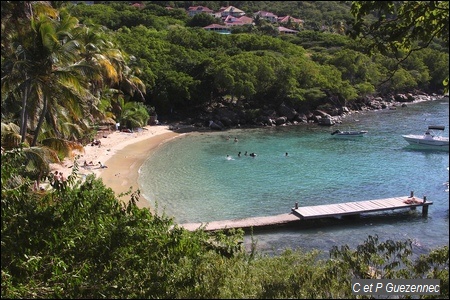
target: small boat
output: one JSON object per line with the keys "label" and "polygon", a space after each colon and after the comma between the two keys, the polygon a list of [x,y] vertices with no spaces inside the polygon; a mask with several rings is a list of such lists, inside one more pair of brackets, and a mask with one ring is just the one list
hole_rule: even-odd
{"label": "small boat", "polygon": [[423,148],[434,149],[439,149],[449,151],[449,137],[443,137],[436,132],[445,130],[445,126],[428,126],[428,130],[422,135],[401,135],[410,145],[419,146]]}
{"label": "small boat", "polygon": [[357,137],[363,137],[366,133],[367,135],[368,131],[360,130],[362,131],[345,131],[337,130],[333,132],[330,134],[336,137],[342,137],[346,138]]}

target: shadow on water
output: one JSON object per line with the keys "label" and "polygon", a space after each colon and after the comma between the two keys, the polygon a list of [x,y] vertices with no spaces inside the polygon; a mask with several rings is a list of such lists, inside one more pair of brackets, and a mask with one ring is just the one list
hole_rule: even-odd
{"label": "shadow on water", "polygon": [[409,145],[404,147],[403,146],[403,150],[413,152],[435,153],[443,153],[441,154],[449,153],[449,149],[448,147],[446,148],[429,146],[423,147],[425,146],[415,145]]}
{"label": "shadow on water", "polygon": [[[350,235],[355,231],[359,231],[363,228],[374,228],[373,233],[369,232],[366,237],[379,234],[381,227],[392,226],[397,227],[403,224],[421,224],[427,227],[429,220],[429,216],[422,216],[421,209],[392,212],[377,213],[368,215],[352,216],[348,216],[337,218],[332,218],[304,220],[283,225],[268,227],[262,227],[245,230],[247,238],[253,237],[257,243],[266,243],[260,237],[273,234],[293,238],[297,238],[300,242],[297,248],[307,252],[317,247],[312,248],[300,241],[310,241],[308,235],[321,237],[314,237],[324,240],[319,242],[321,251],[319,258],[325,259],[329,258],[329,252],[334,244],[339,248],[347,244],[352,249],[356,249],[356,246],[349,237],[348,241],[333,238],[334,234],[341,235],[344,230]],[[411,258],[416,259],[421,255],[429,253],[430,249],[427,245],[422,245],[420,241],[415,238],[411,238],[413,254]],[[271,255],[285,251],[285,247],[277,247],[276,244],[267,244],[260,248],[261,252]],[[392,237],[388,235],[387,237],[380,236],[380,242],[390,239],[398,240],[398,237]],[[362,244],[364,240],[360,239],[358,244]],[[402,240],[408,239],[406,237]]]}
{"label": "shadow on water", "polygon": [[326,218],[305,220],[300,220],[297,222],[293,222],[282,225],[278,225],[263,227],[259,227],[251,229],[245,230],[247,234],[251,232],[255,233],[286,232],[297,232],[298,230],[307,231],[311,229],[315,231],[319,229],[330,231],[358,228],[362,226],[392,225],[404,223],[417,222],[427,223],[428,216],[422,216],[422,212],[420,208],[413,210],[407,210],[395,212],[374,213],[368,214]]}

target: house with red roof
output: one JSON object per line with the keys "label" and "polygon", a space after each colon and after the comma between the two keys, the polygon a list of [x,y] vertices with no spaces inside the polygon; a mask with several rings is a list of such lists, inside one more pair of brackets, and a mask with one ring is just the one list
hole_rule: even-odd
{"label": "house with red roof", "polygon": [[288,15],[287,16],[279,17],[278,18],[278,23],[282,24],[286,24],[290,22],[293,23],[300,24],[298,25],[303,26],[304,21],[300,19],[295,18]]}
{"label": "house with red roof", "polygon": [[211,31],[216,32],[222,34],[230,34],[231,32],[231,30],[229,26],[226,26],[218,24],[211,24],[202,28],[208,31]]}
{"label": "house with red roof", "polygon": [[219,12],[221,13],[221,17],[224,18],[230,15],[234,17],[240,17],[245,15],[245,12],[237,8],[232,6],[227,6],[229,7],[224,7],[220,8]]}
{"label": "house with red roof", "polygon": [[142,3],[140,2],[136,2],[130,5],[133,5],[131,6],[141,9],[145,7],[146,6]]}
{"label": "house with red roof", "polygon": [[245,16],[242,16],[237,18],[229,15],[224,20],[224,24],[227,26],[240,26],[248,24],[253,24],[253,19],[249,17]]}
{"label": "house with red roof", "polygon": [[268,21],[272,23],[274,23],[278,21],[278,16],[270,12],[264,11],[259,11],[254,14],[255,18],[257,16],[259,16],[260,19],[263,19]]}
{"label": "house with red roof", "polygon": [[280,34],[290,34],[294,35],[298,33],[300,31],[289,29],[281,26],[277,28],[279,29],[278,30]]}
{"label": "house with red roof", "polygon": [[214,11],[208,8],[209,7],[199,6],[191,6],[193,7],[189,7],[187,12],[190,17],[192,17],[198,14],[203,13],[205,13],[214,16]]}

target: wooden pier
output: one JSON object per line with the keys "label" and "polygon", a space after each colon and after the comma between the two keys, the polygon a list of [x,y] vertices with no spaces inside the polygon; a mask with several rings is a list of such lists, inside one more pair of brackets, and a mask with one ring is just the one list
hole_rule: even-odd
{"label": "wooden pier", "polygon": [[428,206],[433,203],[430,201],[426,201],[426,197],[423,199],[419,199],[415,197],[397,197],[382,199],[364,201],[333,204],[312,206],[302,207],[298,207],[297,202],[292,211],[302,219],[308,219],[345,216],[350,215],[358,215],[364,213],[374,212],[407,208],[414,209],[418,207],[422,207],[422,214],[425,216],[428,212]]}
{"label": "wooden pier", "polygon": [[229,220],[215,221],[204,223],[192,223],[180,224],[180,226],[188,230],[193,231],[202,228],[207,231],[213,231],[238,228],[247,229],[254,227],[270,227],[277,226],[309,219],[332,218],[338,218],[344,216],[357,215],[376,212],[400,209],[410,209],[414,210],[418,207],[422,207],[422,215],[426,216],[428,212],[428,207],[434,203],[425,199],[420,199],[413,196],[413,191],[410,196],[398,197],[363,201],[311,206],[300,207],[295,202],[295,207],[291,209],[291,213],[282,214],[274,216],[257,217]]}

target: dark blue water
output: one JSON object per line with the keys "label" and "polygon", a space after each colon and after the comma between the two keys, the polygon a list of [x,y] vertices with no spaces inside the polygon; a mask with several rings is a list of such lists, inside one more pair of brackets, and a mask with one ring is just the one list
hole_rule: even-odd
{"label": "dark blue water", "polygon": [[[157,206],[158,212],[174,217],[177,223],[204,222],[288,213],[297,201],[302,206],[356,201],[403,196],[408,196],[412,190],[418,198],[426,195],[428,200],[433,201],[427,218],[421,217],[421,210],[393,212],[364,216],[359,219],[311,222],[301,228],[281,228],[274,230],[260,230],[253,233],[260,251],[276,252],[286,248],[297,248],[329,250],[331,246],[347,244],[355,246],[365,240],[368,235],[378,234],[381,238],[412,239],[419,252],[449,243],[449,193],[445,184],[448,180],[449,152],[412,149],[403,138],[401,134],[422,134],[429,125],[446,125],[443,136],[448,136],[449,118],[449,103],[447,99],[410,104],[405,108],[351,114],[344,119],[343,123],[330,127],[323,127],[312,124],[306,125],[187,134],[163,145],[152,154],[141,168],[139,182],[141,190],[153,207]],[[367,130],[368,134],[361,138],[339,140],[329,134],[336,129],[347,130]],[[245,151],[257,153],[256,157],[244,156]],[[246,244],[250,244],[251,237],[247,236]]]}

